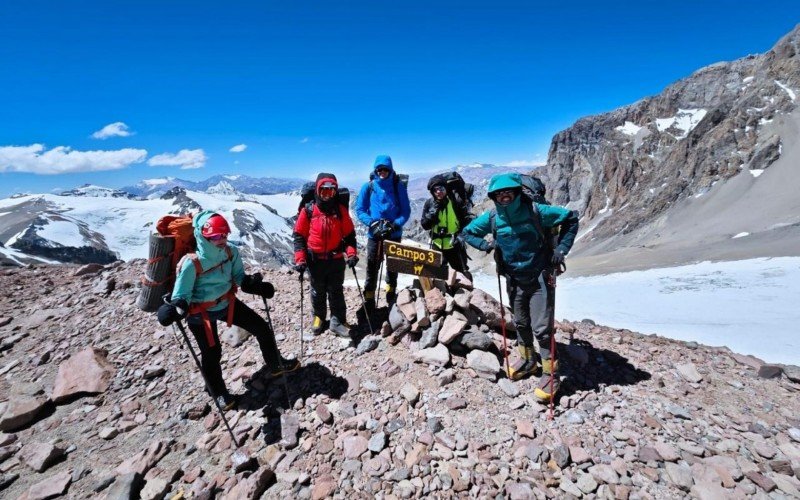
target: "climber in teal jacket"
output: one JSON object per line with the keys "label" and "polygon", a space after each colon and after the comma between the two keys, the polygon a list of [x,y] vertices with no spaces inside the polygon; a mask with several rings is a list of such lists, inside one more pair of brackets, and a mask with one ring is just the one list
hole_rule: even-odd
{"label": "climber in teal jacket", "polygon": [[236,297],[237,290],[241,286],[242,291],[269,299],[274,296],[274,287],[263,279],[260,273],[249,275],[245,274],[243,263],[237,248],[228,242],[230,227],[223,216],[210,211],[202,211],[193,218],[193,228],[196,244],[196,251],[185,255],[177,265],[177,275],[170,302],[162,305],[158,312],[159,323],[166,326],[185,317],[189,328],[193,334],[200,349],[202,371],[212,397],[216,399],[222,408],[229,409],[236,405],[236,398],[229,393],[224,382],[220,365],[221,348],[217,330],[217,320],[225,320],[229,326],[235,325],[249,332],[256,338],[266,365],[265,369],[274,378],[286,371],[292,371],[300,367],[297,359],[285,359],[280,355],[271,326],[258,314]]}
{"label": "climber in teal jacket", "polygon": [[[514,173],[494,175],[489,182],[488,197],[494,201],[495,209],[483,213],[463,230],[463,239],[473,247],[488,252],[494,251],[499,273],[506,277],[509,302],[513,310],[518,336],[520,360],[509,369],[508,377],[517,380],[535,372],[538,368],[533,343],[534,335],[538,343],[541,356],[542,375],[534,394],[541,402],[548,402],[558,389],[557,363],[549,351],[554,322],[554,290],[552,276],[564,263],[564,259],[571,248],[578,230],[578,214],[566,208],[535,202],[536,194],[522,188],[529,177]],[[542,232],[538,229],[533,217],[538,217]],[[483,238],[491,234],[494,241],[488,241]]]}

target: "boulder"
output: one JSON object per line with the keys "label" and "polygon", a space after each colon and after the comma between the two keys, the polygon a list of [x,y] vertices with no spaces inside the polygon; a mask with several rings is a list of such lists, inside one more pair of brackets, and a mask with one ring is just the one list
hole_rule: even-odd
{"label": "boulder", "polygon": [[27,493],[27,500],[42,500],[55,497],[60,496],[66,493],[68,487],[72,480],[71,472],[67,470],[45,479],[31,486]]}
{"label": "boulder", "polygon": [[[473,289],[470,299],[470,304],[480,317],[480,321],[486,324],[491,328],[497,330],[501,329],[501,322],[499,313],[500,307],[499,302],[486,292],[480,289]],[[507,331],[516,331],[513,319],[513,314],[506,308],[505,318]]]}
{"label": "boulder", "polygon": [[64,454],[64,449],[48,443],[35,442],[25,445],[20,451],[17,456],[20,460],[36,472],[43,472],[54,462]]}
{"label": "boulder", "polygon": [[143,475],[160,461],[170,450],[173,441],[154,441],[145,449],[123,461],[115,470],[116,474],[123,475],[134,472]]}
{"label": "boulder", "polygon": [[84,393],[101,393],[106,391],[115,374],[115,368],[107,359],[108,352],[102,348],[88,347],[62,362],[59,368],[52,394],[53,402],[60,403],[77,394]]}
{"label": "boulder", "polygon": [[444,311],[447,303],[444,294],[437,288],[433,288],[426,293],[424,299],[427,311],[430,315],[440,314]]}
{"label": "boulder", "polygon": [[473,350],[467,356],[467,365],[474,370],[481,376],[494,381],[500,369],[500,364],[497,358],[494,354],[485,351]]}
{"label": "boulder", "polygon": [[243,499],[254,500],[262,497],[262,495],[270,486],[276,482],[276,474],[270,469],[265,467],[257,470],[245,479],[241,480],[226,494],[222,496],[222,500],[238,500]]}
{"label": "boulder", "polygon": [[5,405],[5,410],[2,409],[2,404],[0,404],[0,431],[11,431],[23,427],[32,422],[50,401],[46,396],[39,394],[31,394],[32,391],[21,391],[16,386],[11,389],[10,398]]}
{"label": "boulder", "polygon": [[220,340],[226,344],[232,347],[237,347],[241,345],[251,336],[250,332],[241,328],[237,326],[233,325],[220,335]]}
{"label": "boulder", "polygon": [[446,317],[438,335],[438,341],[443,344],[448,344],[461,334],[468,323],[466,320],[459,318],[454,314]]}
{"label": "boulder", "polygon": [[412,354],[417,361],[433,365],[445,367],[450,361],[450,354],[447,348],[441,344],[437,344],[436,346],[429,348],[420,350]]}
{"label": "boulder", "polygon": [[441,319],[432,322],[430,326],[423,330],[419,343],[419,347],[423,349],[429,348],[434,346],[438,342],[438,338],[440,327],[442,323]]}

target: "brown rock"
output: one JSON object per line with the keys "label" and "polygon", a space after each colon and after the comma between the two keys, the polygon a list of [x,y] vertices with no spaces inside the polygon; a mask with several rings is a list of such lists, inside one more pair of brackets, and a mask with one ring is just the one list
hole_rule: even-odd
{"label": "brown rock", "polygon": [[521,436],[531,438],[531,439],[535,438],[535,431],[532,422],[528,420],[517,419],[516,424],[517,434]]}
{"label": "brown rock", "polygon": [[45,406],[49,403],[49,399],[45,396],[15,395],[12,394],[11,398],[6,404],[5,409],[0,416],[0,430],[5,431],[10,431],[24,426],[32,422]]}
{"label": "brown rock", "polygon": [[64,449],[47,443],[36,442],[25,445],[16,457],[23,462],[36,472],[42,472],[48,468],[52,463],[64,454]]}
{"label": "brown rock", "polygon": [[448,344],[461,334],[466,327],[468,322],[459,318],[454,315],[449,315],[445,320],[439,331],[438,337],[438,341],[443,344]]}
{"label": "brown rock", "polygon": [[368,448],[368,440],[361,436],[348,436],[343,440],[344,454],[345,459],[354,459],[360,457]]}
{"label": "brown rock", "polygon": [[172,441],[154,441],[149,445],[147,449],[140,452],[122,462],[114,471],[119,475],[123,475],[132,472],[136,472],[143,475],[151,468],[157,464],[170,450]]}
{"label": "brown rock", "polygon": [[69,358],[60,365],[53,389],[52,398],[54,402],[59,403],[79,393],[101,393],[106,391],[115,373],[115,368],[106,358],[108,353],[106,350],[92,347],[88,347]]}
{"label": "brown rock", "polygon": [[758,472],[752,471],[745,474],[747,478],[757,485],[761,489],[768,493],[775,489],[777,485],[773,480],[768,477],[763,475]]}
{"label": "brown rock", "polygon": [[768,379],[776,378],[780,378],[783,372],[782,367],[778,365],[764,364],[758,370],[758,377]]}
{"label": "brown rock", "polygon": [[438,288],[434,288],[426,292],[424,299],[427,310],[431,315],[442,313],[446,306],[446,301],[442,292]]}
{"label": "brown rock", "polygon": [[72,476],[70,471],[64,471],[31,486],[27,492],[28,500],[41,500],[63,495],[66,491],[72,480]]}
{"label": "brown rock", "polygon": [[271,469],[265,468],[261,468],[256,471],[247,478],[238,482],[229,492],[222,497],[223,500],[236,500],[245,499],[254,500],[260,498],[264,492],[277,480],[275,474]]}
{"label": "brown rock", "polygon": [[312,500],[320,500],[332,496],[336,489],[336,480],[330,475],[325,475],[318,478],[312,490]]}

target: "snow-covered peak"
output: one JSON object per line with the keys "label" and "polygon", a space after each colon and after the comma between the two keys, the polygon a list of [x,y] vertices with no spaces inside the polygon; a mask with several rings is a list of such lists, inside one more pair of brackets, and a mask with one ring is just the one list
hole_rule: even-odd
{"label": "snow-covered peak", "polygon": [[128,193],[123,191],[90,184],[86,184],[80,187],[60,193],[61,196],[80,196],[100,198],[105,198],[114,197],[112,198],[129,197]]}
{"label": "snow-covered peak", "polygon": [[212,194],[236,194],[237,190],[228,182],[222,181],[212,186],[207,189],[206,192]]}

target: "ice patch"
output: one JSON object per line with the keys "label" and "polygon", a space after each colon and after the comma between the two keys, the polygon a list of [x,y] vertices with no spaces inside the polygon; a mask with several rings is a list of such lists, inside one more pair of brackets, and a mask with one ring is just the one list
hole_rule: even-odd
{"label": "ice patch", "polygon": [[787,86],[783,84],[779,81],[778,80],[774,80],[775,83],[789,95],[790,99],[794,102],[796,98],[796,95],[794,91]]}
{"label": "ice patch", "polygon": [[751,175],[755,178],[757,178],[764,173],[764,169],[750,169],[749,171]]}
{"label": "ice patch", "polygon": [[624,125],[616,127],[615,130],[619,131],[626,135],[634,136],[643,128],[629,121],[625,121]]}
{"label": "ice patch", "polygon": [[749,83],[753,81],[754,77],[753,76],[749,76],[747,77],[746,77],[742,80],[744,84],[745,83]]}
{"label": "ice patch", "polygon": [[745,237],[750,235],[750,233],[748,232],[740,232],[732,237],[732,239],[735,239]]}
{"label": "ice patch", "polygon": [[656,127],[659,132],[663,132],[671,128],[679,130],[683,133],[675,136],[678,140],[685,138],[702,120],[707,113],[706,109],[679,109],[675,116],[668,118],[660,119],[656,119]]}

